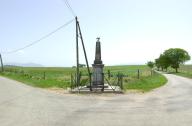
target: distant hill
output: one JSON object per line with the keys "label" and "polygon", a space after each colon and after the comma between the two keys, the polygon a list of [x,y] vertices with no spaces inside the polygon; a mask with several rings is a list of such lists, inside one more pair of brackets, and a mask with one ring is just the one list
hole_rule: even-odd
{"label": "distant hill", "polygon": [[34,63],[6,63],[5,66],[14,66],[27,67],[43,67],[43,65]]}

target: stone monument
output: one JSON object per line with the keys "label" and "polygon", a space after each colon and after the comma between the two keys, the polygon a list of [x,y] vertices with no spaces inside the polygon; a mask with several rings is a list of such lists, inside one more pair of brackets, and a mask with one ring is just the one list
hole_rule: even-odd
{"label": "stone monument", "polygon": [[96,46],[95,57],[94,64],[92,64],[93,69],[92,80],[92,88],[102,88],[103,91],[104,89],[104,75],[103,70],[104,64],[102,63],[101,56],[101,49],[100,38],[97,38]]}

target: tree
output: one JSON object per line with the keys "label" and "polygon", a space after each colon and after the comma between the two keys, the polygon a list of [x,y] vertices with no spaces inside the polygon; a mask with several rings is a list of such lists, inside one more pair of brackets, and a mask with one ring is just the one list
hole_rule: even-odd
{"label": "tree", "polygon": [[86,66],[85,64],[79,64],[79,67],[82,68]]}
{"label": "tree", "polygon": [[169,62],[170,66],[176,70],[176,73],[178,73],[178,69],[180,66],[182,64],[189,60],[190,60],[191,57],[190,56],[186,50],[178,48],[171,48],[167,50],[164,52],[164,54],[167,58],[168,62]]}
{"label": "tree", "polygon": [[161,67],[160,63],[160,59],[158,58],[156,59],[155,60],[155,65],[157,68],[159,72],[160,67]]}
{"label": "tree", "polygon": [[154,62],[150,61],[147,62],[148,67],[150,67],[152,69],[154,66]]}
{"label": "tree", "polygon": [[170,65],[170,61],[169,57],[164,54],[161,54],[159,58],[159,64],[162,69],[163,72],[164,68],[167,72],[167,69]]}

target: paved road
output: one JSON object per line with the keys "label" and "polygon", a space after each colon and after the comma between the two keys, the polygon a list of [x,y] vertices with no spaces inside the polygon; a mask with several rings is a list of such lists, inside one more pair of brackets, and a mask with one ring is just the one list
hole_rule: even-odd
{"label": "paved road", "polygon": [[40,89],[27,86],[18,82],[4,78],[0,77],[0,126],[192,126],[192,80],[177,76],[173,75],[166,75],[169,81],[167,85],[164,86],[149,93],[142,94],[134,93],[129,93],[125,95],[101,95],[71,95],[69,94],[63,95]]}

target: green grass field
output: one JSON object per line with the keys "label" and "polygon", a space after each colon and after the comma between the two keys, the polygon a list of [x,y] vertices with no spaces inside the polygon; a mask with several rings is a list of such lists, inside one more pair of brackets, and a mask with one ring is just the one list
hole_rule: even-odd
{"label": "green grass field", "polygon": [[185,77],[192,78],[192,65],[181,65],[179,69],[178,70],[178,74],[177,72],[176,74],[174,69],[169,69],[169,72],[173,74]]}
{"label": "green grass field", "polygon": [[[39,67],[41,68],[35,67],[37,68],[31,67],[5,67],[5,71],[4,73],[0,73],[0,75],[19,81],[35,87],[48,88],[62,88],[67,89],[65,88],[70,88],[71,84],[71,74],[75,75],[75,72],[76,68],[62,67]],[[151,74],[151,70],[145,65],[134,65],[130,66],[106,66],[104,70],[105,76],[105,78],[108,78],[110,82],[114,81],[117,74],[120,73],[124,75],[123,80],[124,90],[129,89],[135,89],[144,91],[148,91],[152,89],[156,88],[166,83],[166,79],[164,76],[157,74],[157,73],[152,76]],[[80,68],[80,70],[82,74],[82,82],[87,82],[88,84],[88,82],[84,80],[88,80],[87,72],[86,68]],[[110,79],[108,75],[108,74],[108,70],[110,70]],[[139,80],[138,77],[138,69],[139,71]]]}
{"label": "green grass field", "polygon": [[131,82],[127,83],[123,86],[125,86],[125,89],[131,89],[140,90],[144,92],[146,92],[159,87],[164,85],[165,83],[166,85],[167,79],[162,75],[157,73],[151,77],[150,76],[148,77],[142,78],[139,80],[135,80]]}

